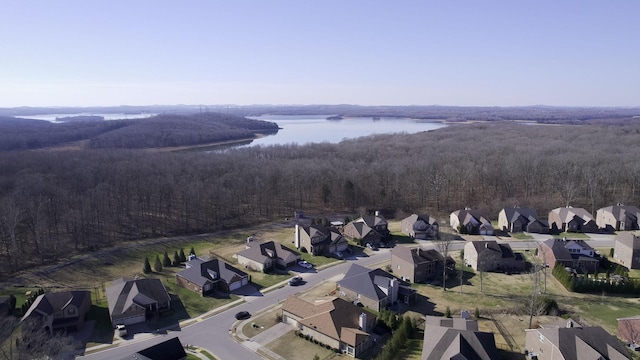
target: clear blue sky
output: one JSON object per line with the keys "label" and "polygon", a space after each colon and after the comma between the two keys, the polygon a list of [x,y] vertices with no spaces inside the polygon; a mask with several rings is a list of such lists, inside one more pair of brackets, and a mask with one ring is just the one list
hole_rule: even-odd
{"label": "clear blue sky", "polygon": [[0,8],[0,107],[25,106],[75,106],[175,104],[310,104],[510,106],[542,104],[576,106],[640,106],[640,1],[562,0],[377,1],[333,0],[316,1],[240,0],[165,1],[159,0],[94,1],[42,0],[38,1],[5,1]]}

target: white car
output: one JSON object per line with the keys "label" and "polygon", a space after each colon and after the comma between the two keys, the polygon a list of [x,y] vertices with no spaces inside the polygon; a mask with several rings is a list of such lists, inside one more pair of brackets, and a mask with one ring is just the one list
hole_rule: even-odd
{"label": "white car", "polygon": [[307,269],[311,269],[313,266],[313,265],[304,260],[300,260],[298,263],[298,265],[302,267]]}
{"label": "white car", "polygon": [[116,325],[116,330],[118,331],[118,335],[121,337],[123,337],[127,335],[127,330],[125,326],[126,325],[121,324],[117,324],[119,325]]}

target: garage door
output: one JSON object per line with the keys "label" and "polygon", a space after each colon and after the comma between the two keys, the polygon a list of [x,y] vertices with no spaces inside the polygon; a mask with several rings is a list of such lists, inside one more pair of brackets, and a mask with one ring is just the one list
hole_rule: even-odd
{"label": "garage door", "polygon": [[248,278],[244,278],[243,280],[242,278],[242,286],[247,285],[249,283]]}
{"label": "garage door", "polygon": [[229,285],[229,290],[232,291],[237,289],[241,287],[242,285],[243,284],[239,281],[235,282],[234,282]]}
{"label": "garage door", "polygon": [[145,316],[146,315],[142,314],[141,315],[132,317],[124,318],[117,320],[117,324],[130,325],[140,323],[145,321]]}

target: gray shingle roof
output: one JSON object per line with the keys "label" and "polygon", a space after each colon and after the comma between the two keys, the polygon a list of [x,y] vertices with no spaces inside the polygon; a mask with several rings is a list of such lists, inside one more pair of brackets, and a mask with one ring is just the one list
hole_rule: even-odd
{"label": "gray shingle roof", "polygon": [[411,263],[416,264],[422,263],[430,261],[442,261],[443,259],[442,255],[436,250],[432,249],[425,250],[418,247],[414,248],[410,248],[406,246],[402,246],[398,245],[400,246],[396,246],[391,250],[392,256],[396,256],[403,260]]}
{"label": "gray shingle roof", "polygon": [[[187,263],[192,266],[187,269],[180,271],[176,275],[186,279],[191,282],[202,287],[208,282],[215,282],[221,279],[228,284],[237,281],[241,278],[249,276],[246,273],[221,260],[217,259],[206,261],[199,259],[195,259]],[[217,275],[218,278],[213,278],[209,270],[214,271]]]}
{"label": "gray shingle roof", "polygon": [[[425,337],[423,345],[422,359],[431,360],[452,359],[469,360],[473,359],[484,360],[491,360],[500,358],[496,347],[493,333],[476,331],[471,329],[477,329],[477,325],[466,324],[463,328],[460,321],[443,322],[431,321],[428,316],[425,324]],[[458,328],[453,328],[454,323],[458,323]]]}
{"label": "gray shingle roof", "polygon": [[598,211],[608,212],[612,214],[616,220],[621,221],[627,220],[627,218],[633,221],[637,221],[640,214],[640,210],[636,206],[622,205],[617,205],[613,206],[610,206],[599,209]]}
{"label": "gray shingle roof", "polygon": [[387,296],[380,288],[379,286],[388,287],[390,280],[399,280],[391,275],[380,269],[374,269],[372,270],[356,264],[352,264],[348,271],[345,274],[342,280],[338,281],[338,285],[342,288],[348,289],[368,298],[376,300],[380,300],[386,298]]}
{"label": "gray shingle roof", "polygon": [[509,244],[500,244],[493,240],[478,240],[471,242],[479,255],[483,251],[492,251],[501,254],[501,258],[505,259],[510,258],[516,258]]}
{"label": "gray shingle roof", "polygon": [[551,212],[557,213],[559,218],[563,223],[567,223],[571,221],[575,218],[581,219],[585,224],[591,221],[595,221],[594,217],[587,211],[582,208],[566,207],[557,208],[552,210]]}
{"label": "gray shingle roof", "polygon": [[268,259],[278,258],[283,260],[286,264],[295,261],[300,255],[299,253],[279,243],[272,241],[266,241],[268,242],[256,243],[249,243],[249,248],[238,253],[238,255],[244,256],[244,257],[258,262],[263,263]]}
{"label": "gray shingle roof", "polygon": [[[567,246],[571,244],[576,244],[583,248],[587,250],[589,249],[593,250],[593,248],[583,240],[577,239],[568,240],[558,239],[549,239],[545,241],[544,240],[544,244],[551,249],[556,260],[568,260],[573,259],[574,255],[579,255],[577,254],[572,254],[568,251]],[[583,255],[581,256],[587,259],[587,256]]]}
{"label": "gray shingle roof", "polygon": [[66,292],[50,293],[39,295],[23,317],[23,321],[35,311],[48,315],[52,315],[54,312],[65,309],[68,305],[73,304],[79,308],[88,296],[90,300],[90,291],[68,291]]}
{"label": "gray shingle roof", "polygon": [[583,327],[557,328],[537,329],[543,336],[556,345],[562,354],[565,360],[580,360],[585,358],[585,352],[590,352],[595,351],[601,355],[603,359],[611,359],[619,357],[611,357],[617,352],[623,354],[630,358],[626,349],[620,341],[601,327]]}
{"label": "gray shingle roof", "polygon": [[122,278],[113,281],[111,286],[106,289],[110,315],[112,316],[121,314],[132,306],[138,306],[143,307],[147,305],[159,302],[166,302],[171,300],[161,280],[157,279],[141,279],[133,280]]}

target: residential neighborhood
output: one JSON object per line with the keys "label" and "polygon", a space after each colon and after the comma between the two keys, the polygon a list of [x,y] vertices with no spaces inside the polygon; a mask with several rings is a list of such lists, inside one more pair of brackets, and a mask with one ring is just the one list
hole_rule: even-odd
{"label": "residential neighborhood", "polygon": [[[462,273],[486,272],[505,277],[524,276],[543,267],[570,269],[572,274],[596,274],[601,264],[599,252],[589,245],[592,241],[566,233],[559,237],[537,216],[534,209],[514,207],[502,209],[495,219],[511,221],[497,227],[501,234],[518,233],[531,234],[529,240],[515,240],[490,234],[493,227],[487,216],[478,211],[467,209],[450,213],[453,224],[443,236],[437,221],[428,215],[414,215],[390,222],[379,214],[361,217],[342,226],[309,225],[298,219],[281,240],[267,240],[255,234],[238,243],[236,252],[211,252],[197,257],[194,252],[174,270],[174,277],[166,280],[173,292],[182,287],[181,297],[191,293],[203,299],[246,299],[260,294],[258,298],[287,289],[299,289],[270,306],[257,310],[236,312],[231,339],[247,348],[252,333],[268,335],[272,326],[281,334],[291,332],[297,339],[351,358],[370,356],[392,339],[388,314],[399,321],[408,313],[421,324],[421,359],[467,358],[490,359],[508,358],[504,350],[518,346],[503,344],[506,329],[496,328],[492,331],[480,330],[479,324],[487,321],[480,315],[471,316],[471,308],[455,314],[433,312],[432,290],[442,291],[443,272],[446,286],[464,293]],[[605,359],[627,359],[636,347],[640,314],[617,319],[617,333],[611,334],[601,327],[590,327],[572,319],[567,321],[567,329],[558,326],[558,321],[523,330],[522,354],[531,359],[546,358],[547,354],[557,352],[565,359],[584,359],[593,355]],[[164,330],[152,328],[183,304],[160,279],[135,277],[112,280],[105,289],[110,324],[115,328],[115,338],[125,341],[145,333],[162,334]],[[37,296],[21,321],[53,333],[61,330],[69,334],[82,329],[91,305],[91,291],[48,292]],[[604,227],[601,232],[611,241],[612,260],[624,267],[635,268],[639,234],[624,231],[611,236]],[[176,354],[181,360],[185,347],[176,336],[168,342],[151,346],[125,358],[145,356],[151,359],[174,359],[165,354]],[[266,276],[281,276],[285,286],[266,293],[255,286]],[[342,270],[330,279],[310,281],[317,276]],[[390,249],[374,249],[366,244],[381,244],[384,238]],[[363,238],[354,235],[354,229],[368,229]],[[278,324],[265,322],[269,315],[277,314]],[[445,256],[443,246],[449,242],[453,245]],[[257,344],[262,344],[261,336],[253,335]],[[215,353],[216,349],[201,350]],[[445,238],[455,236],[453,242]]]}

